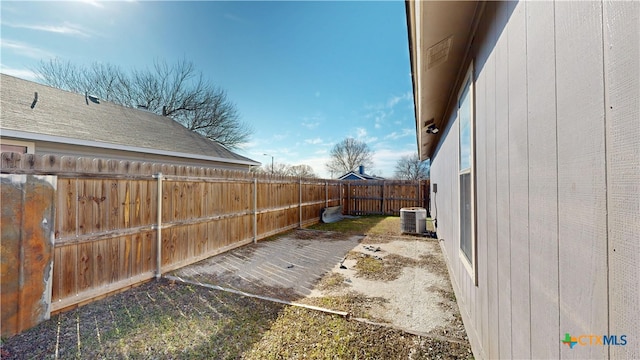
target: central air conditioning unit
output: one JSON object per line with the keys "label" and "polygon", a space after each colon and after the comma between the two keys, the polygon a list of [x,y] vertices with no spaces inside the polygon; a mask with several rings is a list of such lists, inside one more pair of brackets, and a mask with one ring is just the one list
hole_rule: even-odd
{"label": "central air conditioning unit", "polygon": [[426,219],[427,213],[425,208],[417,207],[412,207],[408,208],[402,208],[400,211],[401,226],[401,230],[403,234],[422,234],[426,232]]}

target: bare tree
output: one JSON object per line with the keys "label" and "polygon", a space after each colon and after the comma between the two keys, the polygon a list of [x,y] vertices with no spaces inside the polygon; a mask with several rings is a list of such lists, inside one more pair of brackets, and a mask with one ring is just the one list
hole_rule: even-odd
{"label": "bare tree", "polygon": [[335,145],[330,152],[331,159],[325,165],[327,170],[331,173],[335,173],[341,175],[357,169],[361,165],[367,167],[372,167],[373,163],[373,154],[370,148],[365,142],[357,140],[353,138],[346,138]]}
{"label": "bare tree", "polygon": [[280,176],[288,176],[310,178],[315,178],[317,177],[313,170],[311,166],[307,165],[290,165],[283,163],[274,163],[272,167],[271,163],[262,165],[264,166],[253,168],[252,167],[252,171],[258,173],[279,175]]}
{"label": "bare tree", "polygon": [[420,180],[429,178],[430,162],[429,160],[421,161],[419,158],[417,153],[401,157],[396,164],[395,169],[395,175],[398,179],[411,180]]}
{"label": "bare tree", "polygon": [[297,177],[308,178],[317,178],[317,176],[314,172],[312,167],[308,165],[294,165],[290,167],[289,171],[289,175]]}
{"label": "bare tree", "polygon": [[95,95],[102,99],[126,106],[142,108],[171,118],[191,130],[196,132],[229,148],[237,148],[247,142],[253,131],[249,125],[241,121],[236,106],[228,99],[225,91],[205,80],[202,73],[196,70],[192,62],[180,61],[172,65],[157,60],[152,68],[143,70],[135,69],[128,73],[113,64],[95,63],[89,66],[79,66],[67,61],[54,60],[42,61],[34,70],[41,81],[48,85],[70,91]]}

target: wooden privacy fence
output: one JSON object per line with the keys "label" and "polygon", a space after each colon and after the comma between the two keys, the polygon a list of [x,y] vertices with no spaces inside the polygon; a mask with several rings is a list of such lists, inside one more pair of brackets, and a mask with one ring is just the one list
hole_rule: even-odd
{"label": "wooden privacy fence", "polygon": [[429,209],[429,203],[430,185],[429,180],[418,181],[384,180],[369,180],[365,181],[345,181],[343,184],[343,194],[342,196],[344,213],[352,215],[369,215],[373,214],[388,215],[399,215],[401,208],[410,207],[424,207]]}
{"label": "wooden privacy fence", "polygon": [[[55,216],[51,279],[46,287],[51,301],[49,308],[52,313],[96,299],[150,279],[163,273],[290,229],[319,222],[321,208],[343,204],[346,214],[397,214],[402,206],[424,206],[426,193],[424,182],[399,182],[391,181],[367,183],[281,177],[226,170],[129,161],[46,155],[2,153],[2,174],[52,175],[55,182],[55,192],[52,198]],[[17,333],[26,327],[7,330],[3,323],[2,334]],[[3,214],[3,248],[5,224],[12,215]],[[3,277],[3,302],[5,298],[4,285],[7,280]]]}

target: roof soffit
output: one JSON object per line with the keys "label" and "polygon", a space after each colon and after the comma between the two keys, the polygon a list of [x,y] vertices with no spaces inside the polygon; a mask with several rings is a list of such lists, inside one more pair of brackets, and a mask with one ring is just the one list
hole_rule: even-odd
{"label": "roof soffit", "polygon": [[432,118],[439,130],[444,130],[447,120],[445,118],[450,99],[462,70],[474,25],[475,18],[481,3],[474,1],[420,1],[408,5],[410,27],[410,38],[415,56],[412,60],[412,70],[414,78],[414,96],[416,100],[416,126],[419,151],[422,160],[432,155],[440,135],[426,134],[426,125]]}

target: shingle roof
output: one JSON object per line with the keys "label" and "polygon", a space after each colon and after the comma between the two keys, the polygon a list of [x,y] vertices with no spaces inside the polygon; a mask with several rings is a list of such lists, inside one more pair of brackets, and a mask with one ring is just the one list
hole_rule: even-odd
{"label": "shingle roof", "polygon": [[[95,102],[83,95],[61,90],[0,73],[0,127],[4,130],[13,130],[21,132],[109,144],[140,148],[154,152],[164,153],[168,152],[194,155],[200,158],[205,157],[219,159],[247,165],[259,165],[259,163],[233,152],[201,135],[189,130],[170,118],[158,115],[148,111],[130,108],[100,100]],[[37,91],[37,102],[32,106]]]}

